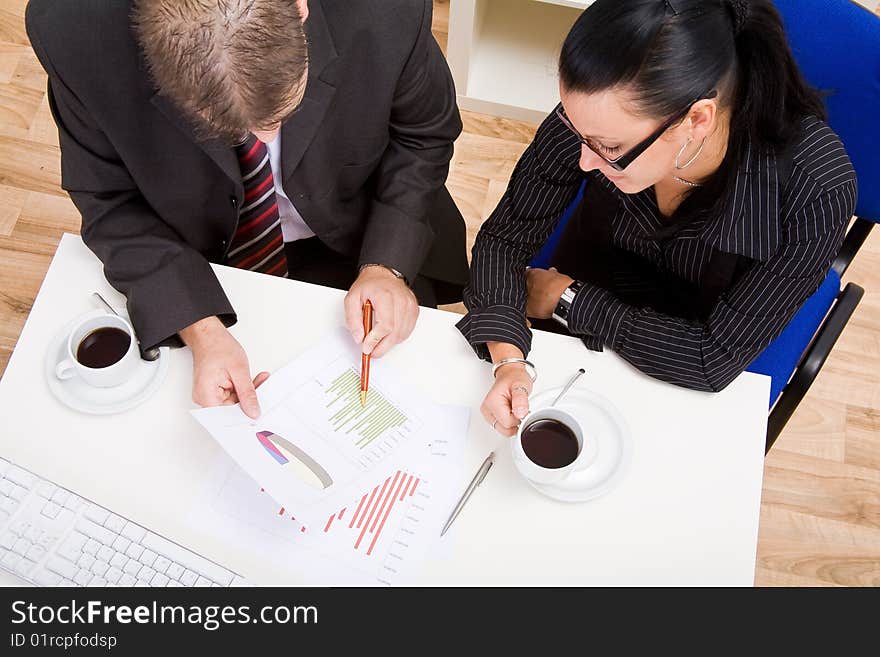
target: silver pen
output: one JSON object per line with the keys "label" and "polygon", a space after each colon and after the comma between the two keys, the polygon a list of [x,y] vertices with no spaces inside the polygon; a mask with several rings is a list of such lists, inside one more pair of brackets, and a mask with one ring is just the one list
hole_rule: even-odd
{"label": "silver pen", "polygon": [[459,500],[442,530],[440,535],[443,536],[452,524],[472,494],[485,478],[487,474],[494,462],[495,452],[493,451],[488,455],[479,468]]}

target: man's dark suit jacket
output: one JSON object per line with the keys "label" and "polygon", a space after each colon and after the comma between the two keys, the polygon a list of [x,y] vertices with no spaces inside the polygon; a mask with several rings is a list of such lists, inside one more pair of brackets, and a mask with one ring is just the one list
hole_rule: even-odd
{"label": "man's dark suit jacket", "polygon": [[[129,312],[143,347],[174,340],[177,331],[202,318],[216,314],[228,325],[235,321],[235,314],[208,263],[221,262],[235,229],[244,191],[235,151],[218,139],[198,142],[193,124],[154,87],[130,26],[130,2],[123,0],[30,0],[26,15],[27,31],[35,51],[48,74],[51,109],[58,125],[62,156],[62,184],[82,214],[82,238],[103,262],[106,279],[127,297]],[[402,272],[411,282],[418,274],[463,285],[467,280],[464,225],[444,186],[455,139],[462,129],[449,69],[431,33],[432,0],[309,0],[310,13],[306,23],[310,57],[309,81],[302,105],[282,126],[283,187],[311,229],[331,248],[365,263],[385,264]]]}

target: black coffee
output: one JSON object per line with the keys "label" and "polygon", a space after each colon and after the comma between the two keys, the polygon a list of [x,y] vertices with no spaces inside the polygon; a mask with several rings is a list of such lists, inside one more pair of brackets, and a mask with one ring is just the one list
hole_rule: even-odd
{"label": "black coffee", "polygon": [[573,431],[563,423],[553,419],[540,419],[531,423],[523,429],[521,436],[521,443],[524,451],[531,461],[545,468],[559,468],[569,465],[578,457],[578,440]]}
{"label": "black coffee", "polygon": [[110,366],[117,362],[125,355],[129,348],[131,339],[129,334],[125,331],[114,327],[102,327],[91,332],[80,341],[76,354],[76,360],[86,367],[98,369]]}

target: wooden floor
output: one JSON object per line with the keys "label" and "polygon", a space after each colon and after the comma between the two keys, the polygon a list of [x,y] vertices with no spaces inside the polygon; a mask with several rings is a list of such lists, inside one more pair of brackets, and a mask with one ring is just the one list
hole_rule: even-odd
{"label": "wooden floor", "polygon": [[[755,582],[759,585],[880,585],[880,230],[875,230],[846,276],[866,288],[866,295],[811,391],[766,461]],[[62,233],[79,231],[79,215],[60,187],[60,166],[57,136],[46,102],[45,76],[29,46],[23,26],[24,0],[1,0],[0,5],[0,373],[5,368]],[[536,126],[464,112],[465,131],[458,141],[448,185],[466,218],[471,240],[502,194],[514,164],[534,134]],[[444,48],[448,23],[448,0],[436,0],[434,33]]]}

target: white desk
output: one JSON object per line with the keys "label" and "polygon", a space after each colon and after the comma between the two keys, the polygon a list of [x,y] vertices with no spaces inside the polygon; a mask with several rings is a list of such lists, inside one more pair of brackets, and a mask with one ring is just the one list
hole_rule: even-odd
{"label": "white desk", "polygon": [[[515,472],[505,440],[485,426],[478,409],[492,376],[454,328],[458,315],[423,308],[414,335],[387,357],[407,380],[437,401],[469,406],[473,412],[465,458],[466,481],[491,448],[498,451],[498,462],[453,526],[455,541],[452,557],[427,563],[422,580],[425,584],[498,585],[753,585],[769,380],[746,372],[719,395],[688,391],[648,379],[613,354],[588,352],[577,339],[536,332],[532,357],[541,374],[536,390],[562,384],[579,365],[589,372],[579,384],[611,399],[626,418],[635,444],[629,475],[609,495],[575,506],[551,500],[537,493]],[[221,448],[190,417],[191,356],[188,350],[172,351],[169,374],[162,388],[142,406],[116,416],[87,416],[67,409],[52,396],[42,374],[46,348],[53,335],[70,319],[91,308],[89,293],[98,289],[120,308],[123,301],[104,280],[99,262],[75,235],[64,236],[0,384],[0,455],[210,557],[261,584],[311,583],[303,572],[281,573],[247,553],[242,553],[197,532],[185,522],[190,500],[204,489],[204,464],[212,463]],[[248,352],[253,371],[277,369],[342,321],[342,292],[217,266],[220,279],[240,317],[232,332]],[[271,312],[275,321],[261,321]]]}

